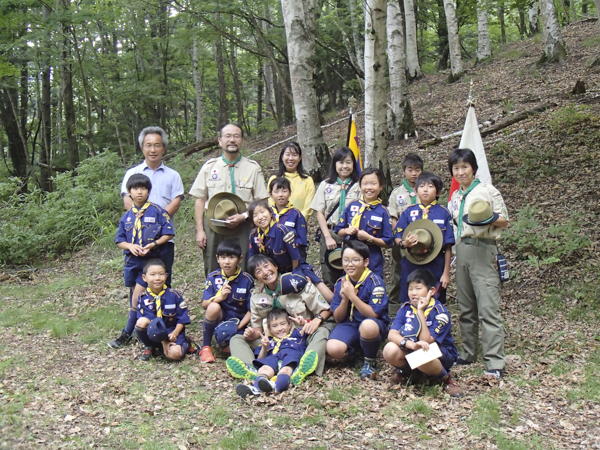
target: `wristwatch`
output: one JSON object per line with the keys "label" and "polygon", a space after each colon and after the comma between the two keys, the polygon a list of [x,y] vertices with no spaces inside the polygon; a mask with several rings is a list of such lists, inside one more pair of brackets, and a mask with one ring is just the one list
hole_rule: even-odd
{"label": "wristwatch", "polygon": [[401,342],[400,344],[400,348],[403,350],[406,350],[406,346],[407,340],[405,337]]}
{"label": "wristwatch", "polygon": [[245,218],[247,220],[249,216],[248,212],[243,212],[242,214]]}
{"label": "wristwatch", "polygon": [[321,323],[324,322],[324,318],[319,314],[318,314],[313,318],[318,319],[321,321]]}

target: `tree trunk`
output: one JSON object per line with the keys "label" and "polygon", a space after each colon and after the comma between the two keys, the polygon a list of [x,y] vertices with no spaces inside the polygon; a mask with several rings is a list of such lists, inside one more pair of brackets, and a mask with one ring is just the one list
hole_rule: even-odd
{"label": "tree trunk", "polygon": [[[405,26],[406,38],[406,54],[408,74],[409,80],[414,80],[418,78],[422,75],[419,62],[417,37],[417,33],[415,11],[413,0],[404,0],[404,8],[406,27]],[[366,8],[365,10],[365,16],[367,13]]]}
{"label": "tree trunk", "polygon": [[386,85],[386,22],[387,4],[386,0],[365,0],[365,146],[365,167],[376,167],[382,170],[386,178],[386,189],[391,183],[390,167],[387,153],[388,147],[388,131],[386,117],[387,90]]}
{"label": "tree trunk", "polygon": [[262,123],[263,115],[262,117],[263,109],[264,83],[263,80],[263,66],[261,61],[259,59],[258,64],[258,78],[257,83],[258,81],[257,90],[257,115],[256,119],[257,123],[257,128],[259,128],[261,121]]}
{"label": "tree trunk", "polygon": [[233,77],[235,94],[236,102],[237,122],[243,130],[244,128],[246,136],[250,136],[250,128],[247,126],[244,115],[243,98],[243,90],[238,71],[236,61],[236,50],[235,46],[231,43],[229,55],[230,56],[231,72]]}
{"label": "tree trunk", "polygon": [[10,87],[2,87],[0,90],[0,119],[8,140],[8,151],[14,172],[14,176],[18,177],[22,183],[18,193],[25,193],[29,190],[27,188],[28,172],[28,159],[26,144],[23,139],[22,133],[19,128],[18,114],[15,114],[18,101],[17,89]]}
{"label": "tree trunk", "polygon": [[[73,97],[72,72],[71,56],[70,49],[71,45],[65,36],[64,46],[61,56],[61,73],[64,109],[65,126],[67,139],[67,146],[70,168],[73,170],[77,168],[79,161],[78,147],[76,133],[76,118]],[[64,23],[62,24],[64,36],[70,35],[70,25]],[[66,0],[64,4],[65,8],[69,8],[70,0]]]}
{"label": "tree trunk", "polygon": [[561,0],[561,4],[563,9],[564,14],[565,24],[571,23],[570,22],[569,11],[568,2],[564,0]]}
{"label": "tree trunk", "polygon": [[[436,70],[443,71],[447,69],[448,65],[448,59],[449,55],[448,50],[448,30],[444,7],[443,0],[437,0],[437,4],[438,18],[437,23],[438,45],[438,52],[439,58],[436,65]],[[389,9],[388,11],[388,18],[389,16]]]}
{"label": "tree trunk", "polygon": [[527,32],[525,21],[525,8],[523,5],[519,5],[518,7],[519,21],[519,29],[520,37],[522,40],[526,36]]}
{"label": "tree trunk", "polygon": [[[41,148],[39,156],[40,168],[40,187],[43,192],[51,192],[51,181],[52,173],[49,167],[51,151],[51,71],[49,63],[49,52],[50,32],[46,36],[47,42],[42,51],[41,70],[41,112],[40,116],[41,124]],[[47,23],[50,13],[50,8],[46,5],[42,5],[42,11],[43,21]],[[47,167],[41,166],[45,163]]]}
{"label": "tree trunk", "polygon": [[[534,0],[531,6],[528,11],[529,21],[529,35],[532,36],[539,31],[539,7],[538,0]],[[600,2],[600,0],[595,1]]]}
{"label": "tree trunk", "polygon": [[[360,21],[358,15],[357,0],[348,0],[352,30],[352,36],[354,47],[356,63],[359,68],[364,74],[364,43],[360,31],[362,27],[362,21]],[[364,93],[364,80],[357,76],[362,89]]]}
{"label": "tree trunk", "polygon": [[408,83],[406,77],[406,63],[404,33],[404,23],[401,10],[397,2],[390,2],[387,6],[387,36],[391,106],[389,113],[388,122],[389,133],[391,138],[396,141],[402,140],[406,134],[411,135],[415,132],[414,120],[408,90]]}
{"label": "tree trunk", "polygon": [[289,61],[290,75],[299,142],[304,151],[303,162],[305,168],[317,183],[327,172],[330,160],[330,155],[322,133],[319,121],[319,113],[314,81],[315,33],[315,0],[281,0],[286,33]]}
{"label": "tree trunk", "polygon": [[[217,67],[217,73],[219,96],[219,115],[217,123],[217,130],[220,130],[221,128],[229,123],[228,106],[226,87],[225,72],[223,59],[222,40],[221,36],[217,36],[215,43],[215,55]],[[215,15],[215,21],[218,23],[220,19],[220,14],[218,11]]]}
{"label": "tree trunk", "polygon": [[453,0],[444,0],[445,10],[447,21],[449,45],[449,51],[451,67],[451,75],[448,81],[453,82],[459,79],[463,73],[463,67],[461,53],[461,47],[459,38],[458,27]]}
{"label": "tree trunk", "polygon": [[600,0],[595,0],[596,12],[596,14],[598,17],[599,18],[598,23],[600,26]]}
{"label": "tree trunk", "polygon": [[203,135],[203,89],[202,78],[199,72],[198,63],[198,42],[197,37],[195,37],[193,43],[192,65],[194,86],[195,88],[196,112],[196,117],[195,138],[196,142],[202,141]]}
{"label": "tree trunk", "polygon": [[478,29],[478,44],[476,56],[477,56],[477,62],[484,60],[488,58],[492,55],[487,16],[487,10],[485,5],[482,1],[477,7]]}
{"label": "tree trunk", "polygon": [[553,0],[541,0],[540,7],[544,30],[545,45],[543,54],[539,62],[541,63],[557,61],[562,62],[566,55],[566,45],[562,37]]}
{"label": "tree trunk", "polygon": [[84,73],[83,64],[80,50],[78,44],[77,36],[73,27],[70,27],[74,46],[76,52],[78,65],[80,73],[86,106],[86,134],[84,138],[88,147],[88,152],[91,157],[96,156],[96,154],[92,139],[92,122],[91,111],[92,109],[87,80]]}
{"label": "tree trunk", "polygon": [[500,24],[501,32],[501,40],[502,44],[506,44],[506,36],[505,21],[504,2],[501,0],[498,5],[497,11],[498,19]]}

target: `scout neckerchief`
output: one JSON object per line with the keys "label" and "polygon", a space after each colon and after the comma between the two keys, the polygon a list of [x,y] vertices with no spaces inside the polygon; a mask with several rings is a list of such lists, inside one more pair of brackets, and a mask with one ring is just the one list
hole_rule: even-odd
{"label": "scout neckerchief", "polygon": [[416,194],[414,190],[409,184],[407,181],[408,180],[403,180],[403,182],[402,183],[405,188],[409,194],[411,202],[411,206],[412,205],[416,204],[417,198]]}
{"label": "scout neckerchief", "polygon": [[[221,275],[223,279],[227,280],[227,282],[231,282],[241,273],[241,269],[238,265],[236,272],[232,276],[228,277],[222,269],[221,271]],[[215,296],[216,297],[220,295],[225,284],[223,282],[223,284],[219,289]]]}
{"label": "scout neckerchief", "polygon": [[264,288],[267,293],[267,294],[271,296],[273,300],[273,302],[272,307],[280,309],[284,309],[278,299],[279,294],[280,296],[281,288],[281,279],[279,279],[278,284],[275,290],[275,291],[270,290],[265,284]]}
{"label": "scout neckerchief", "polygon": [[276,354],[279,352],[280,348],[281,345],[283,341],[291,336],[293,331],[293,327],[292,330],[284,337],[280,339],[273,336],[272,337],[275,342],[276,343],[274,347],[273,346],[272,354]]}
{"label": "scout neckerchief", "polygon": [[162,296],[165,292],[168,286],[164,285],[162,291],[158,294],[154,294],[148,286],[146,289],[147,294],[153,298],[156,304],[156,316],[160,318],[164,317],[163,316],[161,306],[161,298]]}
{"label": "scout neckerchief", "polygon": [[[358,293],[358,290],[360,286],[366,279],[371,273],[371,270],[367,268],[366,267],[363,273],[358,281],[354,286],[356,293]],[[351,322],[353,318],[354,303],[352,303],[349,318]],[[352,283],[352,281],[347,273],[345,276],[346,280],[347,280]]]}
{"label": "scout neckerchief", "polygon": [[267,254],[268,254],[264,244],[264,240],[265,240],[271,228],[276,222],[272,220],[271,220],[265,231],[264,231],[259,227],[257,227],[257,234],[259,249],[260,253]]}
{"label": "scout neckerchief", "polygon": [[437,200],[435,200],[426,206],[424,206],[421,204],[418,205],[419,207],[422,211],[422,218],[424,219],[428,219],[428,216],[430,207],[436,204],[437,204]]}
{"label": "scout neckerchief", "polygon": [[275,205],[271,208],[276,221],[277,222],[279,222],[281,217],[282,217],[289,211],[294,208],[293,204],[289,201],[288,201],[287,205],[279,212],[276,205]]}
{"label": "scout neckerchief", "polygon": [[[414,307],[410,302],[410,307],[413,313],[414,317],[419,322],[419,328],[412,334],[406,335],[402,334],[403,337],[408,337],[415,336],[418,340],[418,337],[423,326],[420,321],[418,315],[418,308]],[[434,309],[435,303],[435,298],[432,296],[429,303],[424,312],[425,320],[430,313]]]}
{"label": "scout neckerchief", "polygon": [[133,213],[135,213],[136,217],[134,225],[132,239],[132,243],[135,243],[136,236],[139,236],[139,245],[143,247],[142,240],[142,224],[141,219],[147,209],[151,204],[148,200],[139,210],[134,204],[131,209]]}
{"label": "scout neckerchief", "polygon": [[460,204],[458,220],[457,226],[458,228],[457,238],[461,238],[462,233],[463,217],[465,202],[466,197],[476,186],[480,184],[480,179],[476,178],[464,193],[462,186],[459,190],[459,198]]}
{"label": "scout neckerchief", "polygon": [[347,178],[347,179],[343,181],[338,177],[336,183],[341,185],[339,204],[339,208],[338,221],[339,222],[345,209],[346,197],[347,192],[347,188],[351,181],[351,178]]}
{"label": "scout neckerchief", "polygon": [[231,182],[231,191],[234,195],[235,193],[235,186],[234,169],[234,165],[238,163],[241,159],[243,155],[240,154],[237,159],[231,162],[229,161],[223,156],[222,157],[223,162],[228,166],[230,174]]}
{"label": "scout neckerchief", "polygon": [[382,204],[382,200],[378,197],[375,201],[369,202],[365,202],[362,198],[358,200],[360,201],[361,207],[354,217],[352,218],[351,225],[355,228],[360,229],[360,223],[363,213],[367,210],[371,210],[371,208],[375,207],[380,204]]}

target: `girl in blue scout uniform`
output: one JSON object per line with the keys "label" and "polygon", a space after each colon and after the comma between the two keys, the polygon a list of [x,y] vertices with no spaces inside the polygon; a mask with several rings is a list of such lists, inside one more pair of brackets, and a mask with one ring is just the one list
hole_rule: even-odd
{"label": "girl in blue scout uniform", "polygon": [[[248,395],[256,395],[262,392],[282,392],[288,388],[293,371],[299,364],[306,350],[307,345],[305,336],[301,334],[300,329],[293,326],[292,321],[303,327],[307,321],[300,316],[292,317],[284,310],[276,308],[267,313],[267,326],[272,338],[261,334],[261,350],[257,357],[252,364],[258,369],[257,376],[252,387],[242,384],[236,385],[236,391],[243,399]],[[311,373],[317,365],[317,357],[315,354]],[[274,375],[278,375],[275,382],[270,380]]]}
{"label": "girl in blue scout uniform", "polygon": [[160,207],[148,201],[148,197],[152,187],[150,180],[145,174],[133,174],[127,182],[127,190],[133,202],[132,208],[123,215],[120,221],[115,241],[118,247],[123,249],[124,259],[124,276],[125,286],[130,288],[130,309],[127,324],[118,338],[108,343],[111,348],[119,348],[129,341],[134,330],[137,316],[137,303],[138,297],[148,285],[144,282],[142,274],[144,266],[149,259],[161,257],[159,246],[166,243],[174,237],[175,232],[168,213]]}
{"label": "girl in blue scout uniform", "polygon": [[300,255],[305,261],[307,257],[307,250],[308,244],[306,220],[302,213],[290,202],[291,188],[290,181],[284,177],[273,178],[269,185],[269,192],[274,204],[271,208],[273,216],[276,222],[281,224],[295,231]]}
{"label": "girl in blue scout uniform", "polygon": [[250,234],[250,245],[248,259],[258,253],[266,254],[272,258],[282,273],[292,272],[296,268],[313,283],[326,300],[330,302],[333,295],[331,291],[314,272],[311,267],[300,255],[295,231],[281,224],[274,221],[272,212],[268,205],[267,199],[253,201],[248,210],[248,214],[253,220],[256,227]]}
{"label": "girl in blue scout uniform", "polygon": [[206,311],[203,323],[203,340],[200,357],[202,363],[209,363],[216,362],[210,347],[216,329],[222,331],[216,333],[217,344],[223,349],[227,349],[229,345],[229,339],[236,334],[243,334],[245,328],[250,320],[250,304],[251,290],[254,284],[253,278],[247,273],[241,270],[242,252],[240,245],[234,240],[224,240],[217,246],[216,257],[220,269],[209,274],[205,283],[202,302],[202,306]]}
{"label": "girl in blue scout uniform", "polygon": [[375,379],[377,375],[377,369],[376,358],[380,343],[386,338],[390,320],[387,313],[388,299],[383,279],[369,269],[370,264],[369,249],[367,245],[359,241],[351,240],[344,244],[342,256],[342,262],[346,275],[338,280],[335,286],[334,295],[331,305],[334,317],[338,324],[331,332],[327,345],[327,353],[331,358],[339,360],[351,355],[361,347],[365,356],[365,361],[360,373],[361,379],[371,378]]}
{"label": "girl in blue scout uniform", "polygon": [[353,202],[347,206],[339,222],[334,231],[341,237],[347,239],[357,239],[366,243],[370,253],[370,269],[383,279],[384,261],[381,248],[390,248],[393,244],[393,233],[390,214],[387,209],[382,203],[380,196],[382,190],[385,185],[385,180],[381,170],[374,168],[367,168],[360,174],[359,183],[363,199]]}
{"label": "girl in blue scout uniform", "polygon": [[420,203],[409,207],[401,214],[394,231],[396,237],[395,242],[402,248],[411,249],[419,243],[417,235],[409,233],[403,238],[403,232],[409,224],[421,219],[427,219],[439,226],[443,236],[443,242],[442,249],[433,260],[424,264],[416,264],[406,257],[406,251],[401,261],[400,298],[400,305],[409,301],[407,279],[408,275],[418,268],[429,270],[438,281],[439,287],[436,297],[442,304],[446,304],[446,290],[450,280],[450,264],[452,256],[451,249],[455,242],[452,226],[452,218],[448,210],[437,202],[443,188],[442,180],[438,176],[424,171],[417,179],[415,186]]}
{"label": "girl in blue scout uniform", "polygon": [[185,325],[190,323],[187,305],[182,296],[176,291],[166,286],[167,275],[165,265],[160,259],[152,259],[146,263],[143,272],[143,278],[148,286],[139,298],[137,314],[137,321],[135,325],[136,334],[145,347],[140,359],[145,361],[149,360],[156,345],[148,335],[148,327],[151,321],[157,317],[163,319],[168,335],[168,340],[162,341],[162,349],[166,357],[172,360],[180,360],[188,353],[196,353],[196,345],[185,336]]}
{"label": "girl in blue scout uniform", "polygon": [[389,331],[388,342],[384,348],[383,356],[385,360],[397,369],[398,381],[405,383],[413,372],[405,359],[407,354],[420,349],[428,352],[430,344],[436,342],[442,354],[440,358],[433,360],[418,367],[418,371],[437,378],[444,386],[445,391],[453,397],[462,397],[462,390],[453,380],[450,370],[457,357],[457,350],[451,332],[451,323],[450,314],[444,306],[434,298],[437,280],[427,269],[417,269],[408,276],[408,293],[409,301],[402,304]]}

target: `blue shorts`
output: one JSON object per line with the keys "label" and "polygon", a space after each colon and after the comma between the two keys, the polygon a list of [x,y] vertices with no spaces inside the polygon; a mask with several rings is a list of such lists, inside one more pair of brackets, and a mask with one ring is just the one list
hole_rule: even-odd
{"label": "blue shorts", "polygon": [[[349,321],[338,324],[331,332],[329,339],[333,339],[338,340],[346,344],[349,348],[360,349],[360,339],[359,328],[362,322],[354,321],[350,322]],[[383,321],[375,318],[366,318],[363,322],[369,320],[373,321],[378,325],[381,338],[385,340],[388,334],[388,328]]]}
{"label": "blue shorts", "polygon": [[[229,310],[225,310],[222,308],[223,317],[221,321],[227,321],[233,319],[239,319],[240,323],[241,321],[245,315],[245,313],[240,315],[240,314],[235,311]],[[242,331],[243,334],[243,328],[241,331]]]}
{"label": "blue shorts", "polygon": [[148,286],[146,282],[142,279],[143,270],[145,263],[149,260],[144,258],[140,258],[130,254],[125,255],[124,266],[124,278],[125,286],[129,288],[135,287],[136,283],[146,288]]}
{"label": "blue shorts", "polygon": [[297,349],[283,349],[274,355],[272,354],[264,358],[254,360],[253,365],[258,368],[262,367],[264,365],[271,367],[276,374],[280,371],[279,364],[281,360],[281,367],[289,366],[293,369],[296,368],[304,353]]}

